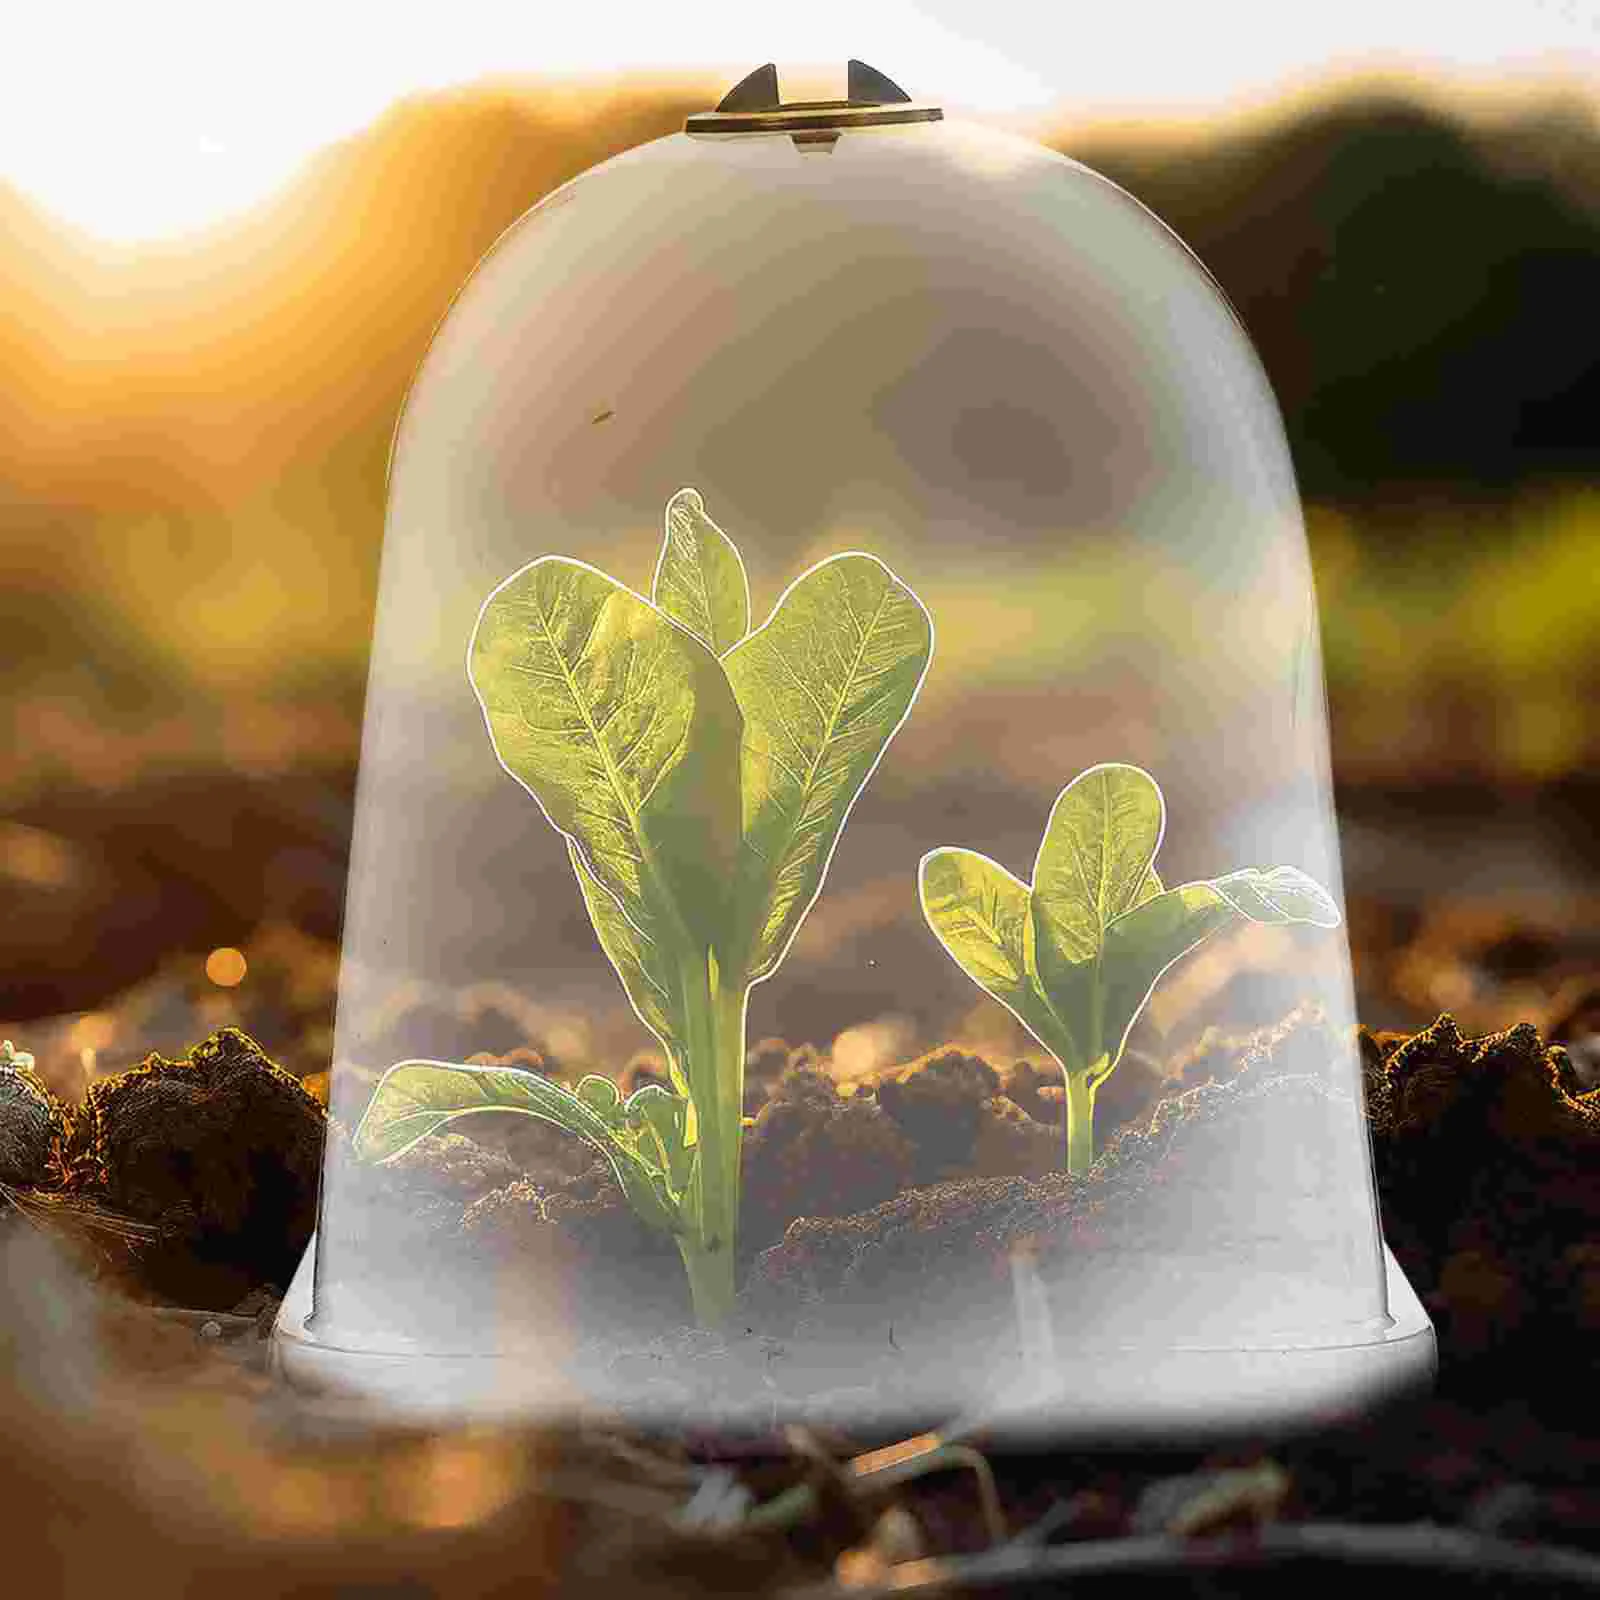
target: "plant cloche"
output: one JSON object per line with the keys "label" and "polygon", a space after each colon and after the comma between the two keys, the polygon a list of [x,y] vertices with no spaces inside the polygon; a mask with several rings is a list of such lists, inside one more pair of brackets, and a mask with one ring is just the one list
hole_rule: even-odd
{"label": "plant cloche", "polygon": [[1249,340],[1206,270],[1154,216],[1099,175],[1034,143],[951,120],[855,62],[842,101],[786,104],[769,66],[676,134],[617,157],[545,197],[497,242],[441,324],[407,399],[394,449],[357,801],[319,1230],[278,1319],[274,1358],[291,1382],[363,1393],[404,1410],[611,1411],[646,1420],[757,1427],[794,1419],[874,1429],[963,1419],[1045,1434],[1284,1420],[1362,1404],[1431,1370],[1432,1330],[1380,1237],[1362,1107],[1314,602],[1300,509],[1279,415]]}

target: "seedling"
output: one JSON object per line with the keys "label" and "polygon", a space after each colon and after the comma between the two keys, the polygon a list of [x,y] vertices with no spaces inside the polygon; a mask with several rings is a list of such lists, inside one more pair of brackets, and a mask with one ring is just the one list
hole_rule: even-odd
{"label": "seedling", "polygon": [[602,1151],[639,1216],[676,1237],[700,1320],[715,1323],[733,1304],[748,990],[775,973],[819,891],[850,808],[914,703],[932,654],[932,623],[918,598],[876,557],[853,552],[824,559],[788,586],[764,624],[752,633],[747,578],[737,547],[709,518],[697,491],[683,488],[666,505],[664,540],[648,600],[583,561],[542,556],[499,585],[481,608],[467,665],[497,757],[560,832],[601,947],[617,972],[633,1009],[665,1050],[672,1087],[646,1086],[624,1100],[610,1078],[586,1076],[573,1091],[529,1071],[424,1061],[400,1062],[382,1077],[354,1138],[359,1156],[389,1161],[455,1118],[486,1110],[517,1111],[561,1125]]}
{"label": "seedling", "polygon": [[1084,1173],[1094,1161],[1093,1114],[1096,1093],[1118,1064],[1131,1028],[1160,978],[1177,960],[1234,920],[1337,927],[1340,915],[1327,891],[1297,867],[1245,868],[1220,878],[1165,889],[1153,865],[1165,828],[1165,802],[1156,780],[1137,766],[1109,763],[1089,768],[1065,787],[1054,804],[1028,884],[982,853],[946,846],[929,852],[920,863],[920,894],[925,917],[940,942],[979,987],[1006,1007],[1061,1065],[1065,1078],[1068,1172]]}

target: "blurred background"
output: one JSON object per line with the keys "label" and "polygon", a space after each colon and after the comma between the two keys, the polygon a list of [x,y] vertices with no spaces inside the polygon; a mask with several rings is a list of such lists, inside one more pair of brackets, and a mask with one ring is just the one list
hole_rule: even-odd
{"label": "blurred background", "polygon": [[[302,1075],[327,1068],[345,860],[391,434],[407,382],[455,290],[496,235],[551,188],[614,153],[675,130],[761,60],[778,58],[787,98],[841,94],[845,55],[860,55],[946,110],[1029,133],[1117,180],[1173,226],[1216,274],[1254,338],[1282,405],[1306,509],[1319,591],[1361,1015],[1376,1026],[1421,1023],[1447,1008],[1478,1028],[1531,1018],[1580,1050],[1599,1045],[1600,723],[1600,22],[1581,0],[1505,7],[1351,3],[1263,34],[1252,7],[1125,5],[1083,27],[1018,3],[885,5],[864,19],[828,3],[779,20],[709,4],[663,18],[640,6],[562,22],[476,0],[443,9],[278,6],[259,32],[183,3],[140,6],[137,19],[75,0],[24,22],[0,73],[0,1023],[62,1091],[236,1020]],[[457,1007],[504,1014],[497,1050],[528,1040],[514,998],[478,996]]]}

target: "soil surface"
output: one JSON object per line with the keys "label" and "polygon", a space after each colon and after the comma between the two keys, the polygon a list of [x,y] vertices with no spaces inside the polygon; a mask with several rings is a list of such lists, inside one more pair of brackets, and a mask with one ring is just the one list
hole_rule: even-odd
{"label": "soil surface", "polygon": [[[1242,1126],[1263,1128],[1252,1148],[1280,1152],[1303,1182],[1308,1101],[1327,1101],[1338,1040],[1316,1014],[1301,1012],[1242,1040],[1213,1035],[1175,1061],[1155,1113],[1122,1128],[1086,1180],[1062,1173],[1061,1099],[1042,1093],[1034,1063],[997,1066],[952,1047],[843,1086],[809,1052],[764,1040],[752,1050],[751,1100],[760,1102],[744,1146],[743,1310],[766,1331],[786,1332],[895,1297],[910,1320],[979,1295],[1023,1239],[1043,1264],[1117,1239],[1144,1240],[1165,1196],[1182,1194],[1197,1237],[1223,1237],[1252,1214],[1268,1176],[1257,1163],[1235,1192],[1198,1182],[1240,1148]],[[1491,1382],[1509,1364],[1548,1383],[1600,1333],[1600,1097],[1566,1047],[1545,1045],[1531,1024],[1469,1040],[1447,1015],[1419,1034],[1360,1034],[1365,1094],[1387,1239],[1449,1339],[1457,1379]],[[156,1055],[66,1105],[28,1069],[0,1068],[0,1178],[15,1206],[81,1217],[98,1271],[148,1300],[226,1312],[254,1289],[282,1293],[314,1225],[325,1118],[320,1102],[237,1029],[224,1029],[179,1060]],[[388,1216],[411,1219],[388,1248],[416,1267],[418,1247],[553,1276],[551,1292],[576,1308],[579,1329],[613,1327],[620,1304],[652,1306],[662,1332],[687,1319],[680,1264],[671,1243],[636,1220],[602,1159],[556,1128],[510,1116],[462,1124],[473,1132],[435,1135],[368,1179]]]}
{"label": "soil surface", "polygon": [[[844,1428],[766,1437],[500,1429],[383,1431],[369,1419],[287,1402],[264,1370],[275,1304],[312,1228],[322,1141],[347,1135],[326,1120],[311,1031],[284,1072],[238,1028],[79,1088],[47,1056],[38,1071],[0,1069],[0,1240],[12,1284],[47,1285],[44,1296],[12,1294],[0,1319],[10,1381],[0,1392],[7,1435],[28,1443],[0,1468],[0,1487],[23,1535],[15,1570],[64,1595],[103,1589],[133,1563],[175,1593],[202,1572],[241,1598],[273,1592],[479,1594],[541,1574],[542,1593],[918,1593],[1050,1593],[1058,1585],[1248,1594],[1320,1577],[1396,1576],[1422,1592],[1587,1593],[1600,1586],[1600,1418],[1591,1354],[1600,1331],[1600,993],[1554,932],[1546,948],[1529,919],[1440,932],[1435,912],[1394,948],[1437,988],[1463,972],[1544,984],[1532,1024],[1487,1032],[1444,1016],[1419,1032],[1363,1032],[1358,1040],[1384,1231],[1438,1330],[1441,1372],[1432,1394],[1369,1417],[1291,1435],[1036,1455],[902,1451],[911,1466],[888,1469]],[[1324,1024],[1303,1013],[1243,1038],[1209,1032],[1169,1057],[1126,1060],[1101,1101],[1109,1146],[1092,1185],[1061,1175],[1060,1090],[1042,1064],[949,1049],[849,1078],[815,1048],[761,1040],[748,1063],[744,1262],[746,1307],[771,1319],[848,1314],[855,1288],[982,1276],[1018,1233],[1068,1251],[1105,1224],[1105,1196],[1147,1197],[1236,1131],[1228,1120],[1319,1089]],[[654,1284],[647,1332],[678,1338],[684,1369],[714,1382],[719,1353],[689,1332],[677,1255],[633,1220],[603,1165],[559,1131],[520,1119],[484,1119],[371,1176],[415,1223],[400,1249],[465,1252],[490,1270],[537,1255],[596,1331],[616,1325],[616,1284]],[[261,961],[274,1006],[314,1027],[332,976],[313,939],[283,932],[281,969]],[[564,1074],[506,1008],[506,1059]],[[63,1501],[93,1508],[88,1541],[58,1536]],[[943,1239],[933,1280],[905,1252]],[[620,1075],[643,1083],[660,1067],[645,1055]]]}

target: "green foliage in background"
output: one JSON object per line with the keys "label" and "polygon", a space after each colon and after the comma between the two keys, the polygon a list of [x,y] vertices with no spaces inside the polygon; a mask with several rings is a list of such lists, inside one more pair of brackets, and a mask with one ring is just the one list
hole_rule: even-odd
{"label": "green foliage in background", "polygon": [[1089,768],[1065,787],[1053,806],[1029,885],[986,856],[956,846],[933,849],[920,862],[920,893],[925,918],[943,946],[979,987],[1006,1007],[1059,1062],[1066,1077],[1067,1170],[1085,1173],[1094,1160],[1093,1111],[1095,1094],[1119,1062],[1128,1034],[1160,977],[1176,961],[1234,919],[1337,927],[1340,915],[1327,892],[1297,868],[1243,869],[1219,878],[1165,889],[1153,864],[1166,827],[1164,798],[1155,780],[1138,766],[1110,763]]}
{"label": "green foliage in background", "polygon": [[561,833],[596,934],[638,1015],[667,1052],[672,1089],[643,1089],[623,1101],[608,1079],[588,1077],[572,1091],[529,1072],[418,1061],[397,1064],[381,1080],[355,1137],[360,1156],[389,1160],[456,1117],[488,1110],[520,1111],[565,1126],[604,1153],[640,1216],[676,1237],[701,1321],[717,1321],[733,1303],[747,991],[776,970],[819,891],[849,810],[915,700],[932,655],[932,624],[920,600],[875,557],[854,552],[825,559],[794,582],[754,633],[743,560],[691,488],[672,497],[650,600],[579,560],[547,555],[512,575],[483,605],[468,665],[497,757]]}

